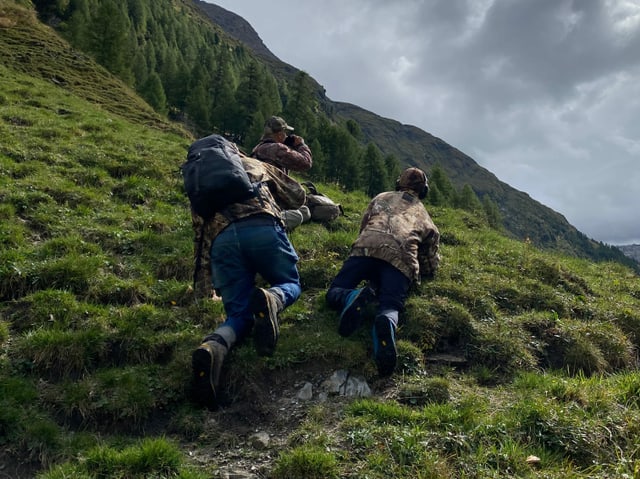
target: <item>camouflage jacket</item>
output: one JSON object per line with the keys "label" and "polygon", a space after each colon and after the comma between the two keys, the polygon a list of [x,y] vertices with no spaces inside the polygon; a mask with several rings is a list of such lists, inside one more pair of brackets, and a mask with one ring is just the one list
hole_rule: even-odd
{"label": "camouflage jacket", "polygon": [[[203,227],[204,219],[192,212],[192,224],[194,232],[194,257],[196,266],[199,258],[199,268],[196,268],[194,279],[195,283],[196,295],[200,297],[210,295],[212,291],[211,279],[210,250],[213,241],[231,222],[257,214],[267,214],[277,218],[284,226],[283,209],[296,209],[304,204],[306,196],[305,190],[299,183],[277,168],[252,158],[241,155],[244,167],[252,182],[261,183],[259,197],[249,199],[244,202],[232,204],[225,210],[225,214],[218,213]],[[200,248],[201,234],[203,238],[202,247]]]}
{"label": "camouflage jacket", "polygon": [[254,148],[251,155],[255,158],[267,163],[274,165],[286,173],[290,170],[302,172],[308,170],[312,167],[312,155],[310,149],[304,142],[293,148],[281,143],[276,142],[271,139],[262,139]]}
{"label": "camouflage jacket", "polygon": [[370,202],[362,220],[359,235],[352,247],[351,256],[367,256],[381,259],[393,265],[410,279],[420,283],[421,277],[433,277],[438,267],[440,257],[438,253],[440,234],[420,199],[412,191],[392,191],[380,193]]}

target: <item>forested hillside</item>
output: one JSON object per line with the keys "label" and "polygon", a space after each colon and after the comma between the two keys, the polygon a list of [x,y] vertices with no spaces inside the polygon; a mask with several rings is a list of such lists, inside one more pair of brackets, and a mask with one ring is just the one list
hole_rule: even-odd
{"label": "forested hillside", "polygon": [[[330,224],[304,223],[289,236],[298,254],[303,291],[300,300],[281,315],[279,344],[273,357],[258,357],[250,343],[237,346],[225,363],[218,410],[206,410],[195,405],[190,394],[191,352],[225,318],[221,302],[195,298],[192,289],[194,234],[179,169],[195,133],[151,108],[132,88],[40,21],[30,1],[0,0],[0,476],[21,479],[225,478],[260,479],[377,479],[526,478],[571,479],[636,477],[640,468],[640,372],[640,278],[631,270],[615,262],[596,263],[547,251],[501,234],[496,216],[481,214],[470,188],[454,192],[443,168],[431,170],[435,194],[425,202],[442,234],[442,260],[435,279],[413,287],[398,330],[399,369],[389,378],[380,378],[371,357],[371,327],[369,322],[347,339],[337,333],[338,316],[325,305],[325,290],[347,256],[369,197],[363,190],[348,191],[336,182],[317,182],[317,187],[342,204],[346,213]],[[181,2],[172,2],[174,8],[200,17]]]}
{"label": "forested hillside", "polygon": [[347,189],[377,192],[392,186],[397,170],[397,162],[393,157],[384,158],[372,145],[361,145],[357,124],[343,125],[331,122],[319,109],[308,75],[298,71],[293,77],[277,78],[253,52],[212,24],[190,0],[131,0],[124,2],[113,0],[76,0],[72,2],[36,2],[41,18],[53,26],[75,47],[85,52],[139,93],[159,113],[181,123],[196,136],[215,131],[229,136],[246,149],[250,149],[261,136],[265,119],[280,112],[310,144],[314,153],[314,167],[310,173],[314,179],[340,183]]}

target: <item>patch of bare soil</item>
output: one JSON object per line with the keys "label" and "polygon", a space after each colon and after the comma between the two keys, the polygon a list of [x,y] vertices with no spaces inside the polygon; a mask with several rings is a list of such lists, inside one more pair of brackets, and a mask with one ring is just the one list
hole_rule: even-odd
{"label": "patch of bare soil", "polygon": [[29,462],[18,462],[15,458],[4,451],[0,451],[0,479],[29,479],[35,477],[40,469],[40,465]]}
{"label": "patch of bare soil", "polygon": [[[234,398],[227,397],[228,404],[220,406],[217,410],[208,412],[206,430],[200,439],[187,445],[188,453],[195,463],[205,466],[215,478],[234,479],[267,479],[283,448],[304,444],[304,432],[300,429],[312,408],[323,405],[323,420],[328,430],[339,423],[338,418],[345,404],[353,399],[328,391],[326,382],[334,371],[328,370],[297,370],[280,372],[271,374],[249,384],[245,384]],[[391,380],[383,380],[372,386],[373,394],[382,395],[391,384]]]}

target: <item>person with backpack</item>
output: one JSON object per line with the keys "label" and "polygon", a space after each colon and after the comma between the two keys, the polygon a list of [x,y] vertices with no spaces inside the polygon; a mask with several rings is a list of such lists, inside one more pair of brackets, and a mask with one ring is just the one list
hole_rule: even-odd
{"label": "person with backpack", "polygon": [[[291,133],[294,129],[282,118],[278,116],[272,116],[265,121],[263,135],[257,145],[253,148],[251,156],[274,166],[288,174],[289,171],[302,172],[309,170],[313,163],[311,150],[302,137]],[[287,228],[290,232],[296,227],[310,219],[311,215],[309,208],[304,205],[298,209],[285,211],[285,219]]]}
{"label": "person with backpack", "polygon": [[[242,154],[235,144],[215,135],[201,140],[215,153],[208,153],[235,160],[256,190],[254,194],[212,212],[211,216],[202,220],[202,235],[210,245],[209,254],[213,284],[221,297],[226,315],[225,321],[203,339],[201,344],[192,354],[193,383],[195,400],[211,408],[215,405],[222,366],[226,356],[234,346],[252,333],[257,354],[265,356],[273,355],[279,336],[279,313],[292,304],[301,296],[301,285],[297,265],[298,257],[285,232],[282,210],[299,208],[304,203],[306,194],[302,186],[278,168]],[[204,184],[194,188],[192,180],[186,189],[190,197],[193,215],[205,217],[207,204],[203,195]],[[184,173],[189,160],[182,166],[186,184],[191,171],[203,176],[204,165],[194,166]],[[193,162],[203,160],[205,153],[189,151]],[[256,275],[261,276],[270,287],[262,288],[256,286]],[[222,165],[211,169],[211,175],[219,174]]]}
{"label": "person with backpack", "polygon": [[[346,337],[355,332],[362,323],[366,312],[370,309],[376,310],[372,330],[374,357],[380,376],[387,376],[393,373],[397,360],[395,337],[400,311],[402,311],[412,282],[420,283],[421,279],[433,279],[440,261],[439,248],[440,233],[422,202],[428,192],[428,183],[426,174],[418,168],[411,167],[403,171],[396,183],[396,191],[381,192],[369,203],[362,220],[358,237],[352,245],[350,255],[332,282],[326,294],[327,303],[332,309],[340,311],[339,334]],[[366,286],[358,287],[362,281],[367,281]]]}

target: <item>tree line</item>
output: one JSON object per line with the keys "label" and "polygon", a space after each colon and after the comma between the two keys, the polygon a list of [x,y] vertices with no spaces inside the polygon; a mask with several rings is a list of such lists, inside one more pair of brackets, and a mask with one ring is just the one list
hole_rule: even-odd
{"label": "tree line", "polygon": [[[359,125],[351,119],[340,125],[330,120],[322,111],[310,77],[300,70],[289,80],[276,77],[242,45],[230,39],[199,12],[196,6],[188,0],[33,0],[41,19],[51,25],[76,48],[92,56],[96,61],[131,87],[159,113],[182,123],[197,137],[216,132],[230,138],[247,152],[260,138],[266,118],[274,114],[282,115],[310,145],[314,158],[314,166],[308,173],[309,179],[338,184],[349,191],[362,190],[370,196],[393,188],[402,166],[393,155],[384,155],[374,143],[364,144]],[[488,198],[481,202],[468,184],[457,192],[441,168],[436,167],[430,172],[431,190],[428,200],[431,204],[454,206],[485,213],[491,225],[499,227],[500,215],[496,204]]]}

